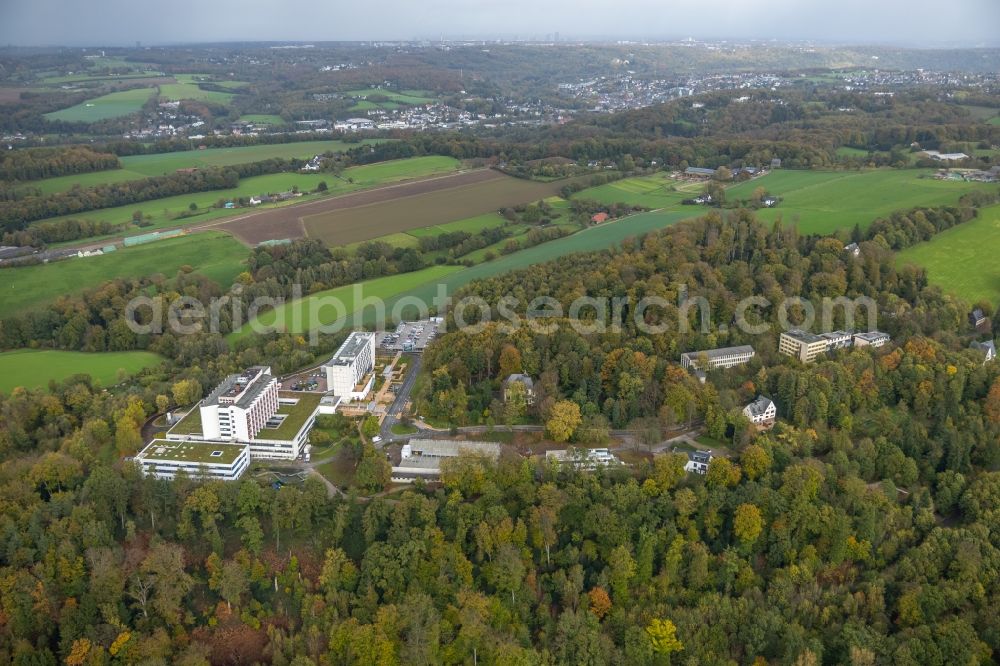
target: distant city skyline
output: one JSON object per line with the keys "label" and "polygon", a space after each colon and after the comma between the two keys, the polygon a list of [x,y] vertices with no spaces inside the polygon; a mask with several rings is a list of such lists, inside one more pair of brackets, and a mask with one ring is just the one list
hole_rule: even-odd
{"label": "distant city skyline", "polygon": [[22,46],[134,46],[137,40],[147,45],[245,41],[406,41],[416,39],[504,39],[541,40],[559,34],[562,41],[702,39],[770,39],[846,45],[892,45],[916,47],[1000,47],[1000,3],[996,0],[954,0],[946,6],[932,0],[840,0],[836,2],[804,0],[731,0],[722,12],[704,5],[655,0],[482,0],[473,4],[456,0],[427,0],[419,4],[402,0],[384,0],[375,11],[371,5],[305,0],[287,8],[251,0],[175,0],[167,2],[148,0],[10,0],[0,3],[0,44]]}

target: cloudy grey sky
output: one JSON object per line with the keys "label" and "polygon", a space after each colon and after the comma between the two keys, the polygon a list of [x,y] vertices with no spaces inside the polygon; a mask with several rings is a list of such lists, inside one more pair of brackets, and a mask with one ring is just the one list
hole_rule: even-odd
{"label": "cloudy grey sky", "polygon": [[803,39],[856,44],[882,44],[1000,46],[1000,0],[728,0],[721,3],[685,0],[380,0],[374,3],[357,0],[300,0],[288,3],[272,0],[0,0],[0,45],[129,45],[140,39],[144,44],[216,41],[351,40],[469,37],[537,39],[558,31],[563,38],[753,38]]}

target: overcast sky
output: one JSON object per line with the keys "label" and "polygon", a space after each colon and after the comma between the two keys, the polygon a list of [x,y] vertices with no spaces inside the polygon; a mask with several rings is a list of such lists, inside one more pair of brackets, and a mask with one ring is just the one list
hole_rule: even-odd
{"label": "overcast sky", "polygon": [[145,44],[233,41],[318,41],[432,38],[543,38],[558,31],[562,39],[611,38],[650,39],[684,37],[707,38],[769,38],[867,44],[1000,46],[1000,0],[727,0],[718,3],[693,0],[475,0],[302,0],[286,3],[269,0],[0,0],[0,45],[129,45],[140,39]]}

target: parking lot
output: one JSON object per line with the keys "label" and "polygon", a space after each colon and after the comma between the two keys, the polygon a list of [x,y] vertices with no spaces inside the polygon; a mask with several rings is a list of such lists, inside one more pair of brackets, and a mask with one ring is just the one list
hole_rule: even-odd
{"label": "parking lot", "polygon": [[288,391],[299,391],[320,392],[325,393],[327,390],[327,381],[325,371],[321,368],[315,369],[285,378],[279,385],[279,390]]}
{"label": "parking lot", "polygon": [[422,352],[436,337],[444,321],[440,318],[411,322],[400,322],[395,331],[380,333],[376,344],[382,349],[386,351]]}

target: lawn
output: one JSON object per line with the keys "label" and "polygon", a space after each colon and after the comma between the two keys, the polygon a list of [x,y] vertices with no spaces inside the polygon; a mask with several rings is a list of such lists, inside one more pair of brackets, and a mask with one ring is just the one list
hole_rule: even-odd
{"label": "lawn", "polygon": [[623,203],[640,206],[654,210],[665,208],[676,208],[681,205],[682,200],[691,196],[688,192],[674,191],[675,183],[664,172],[650,176],[624,179],[584,190],[574,195],[574,199],[594,200],[606,204]]}
{"label": "lawn", "polygon": [[279,398],[287,400],[297,400],[296,404],[291,404],[279,402],[277,415],[285,415],[285,418],[277,428],[264,428],[258,435],[258,439],[292,440],[309,418],[313,415],[323,396],[318,393],[294,392],[279,392]]}
{"label": "lawn", "polygon": [[737,185],[727,190],[727,199],[749,199],[758,186],[783,199],[776,208],[759,210],[757,217],[770,222],[780,217],[787,223],[796,223],[801,233],[830,235],[840,229],[851,228],[857,223],[864,229],[877,218],[896,211],[917,207],[956,204],[961,195],[972,190],[990,187],[984,184],[937,180],[927,177],[934,171],[881,169],[858,171],[804,171],[780,170],[763,177]]}
{"label": "lawn", "polygon": [[[302,333],[316,328],[315,323],[324,326],[340,321],[339,314],[351,315],[362,303],[355,298],[359,291],[365,305],[372,300],[384,301],[424,283],[435,283],[442,278],[459,270],[458,266],[435,266],[413,272],[377,278],[316,293],[298,300],[290,301],[277,308],[263,313],[257,318],[255,325],[280,328],[295,333]],[[228,336],[232,341],[254,334],[252,323],[248,323]],[[343,306],[342,313],[338,311],[337,302]]]}
{"label": "lawn", "polygon": [[61,381],[75,374],[89,374],[97,382],[105,387],[117,383],[120,369],[131,375],[145,368],[155,366],[162,360],[158,355],[148,352],[123,352],[89,353],[64,351],[24,349],[0,353],[0,392],[9,392],[19,386],[30,388],[45,388],[50,380]]}
{"label": "lawn", "polygon": [[249,251],[229,235],[217,232],[206,232],[195,235],[165,240],[116,251],[102,256],[77,258],[46,264],[0,269],[0,318],[7,317],[31,308],[43,306],[64,295],[77,293],[111,279],[140,277],[158,273],[172,278],[182,266],[188,265],[225,287],[229,286],[241,270]]}
{"label": "lawn", "polygon": [[44,117],[50,120],[73,122],[85,122],[90,123],[106,119],[129,115],[138,112],[154,92],[152,88],[140,88],[112,93],[91,99],[71,107],[57,111],[45,114]]}
{"label": "lawn", "polygon": [[897,254],[898,265],[915,264],[926,268],[930,282],[972,303],[982,300],[994,303],[1000,302],[1000,205],[980,210],[980,215],[977,219],[958,225],[935,236],[929,241],[908,248]]}

